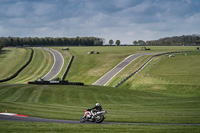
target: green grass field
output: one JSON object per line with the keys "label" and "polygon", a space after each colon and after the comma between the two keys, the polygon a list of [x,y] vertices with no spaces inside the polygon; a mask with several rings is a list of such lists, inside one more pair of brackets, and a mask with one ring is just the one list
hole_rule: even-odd
{"label": "green grass field", "polygon": [[[69,49],[70,54],[75,56],[74,60],[71,67],[66,79],[67,80],[75,82],[83,82],[83,83],[91,85],[92,84],[119,63],[123,60],[130,55],[138,53],[151,52],[163,52],[176,51],[193,50],[196,48],[194,47],[149,47],[153,50],[147,51],[141,50],[141,47],[125,46],[127,47],[122,46],[116,47],[117,46],[108,47],[110,46],[106,47],[70,47],[70,51]],[[100,54],[92,54],[88,55],[87,52],[92,50],[100,52]],[[139,65],[137,66],[142,65],[142,62],[141,62],[137,64]],[[112,81],[115,82],[117,81]]]}
{"label": "green grass field", "polygon": [[11,86],[0,86],[0,102],[1,106],[0,111],[8,110],[8,112],[15,112],[33,116],[49,118],[66,119],[78,120],[87,108],[94,106],[94,102],[100,102],[103,106],[104,109],[108,111],[107,117],[106,121],[125,122],[139,122],[162,123],[200,123],[200,116],[199,112],[200,106],[198,103],[200,102],[199,95],[200,97],[200,92],[198,88],[190,88],[190,94],[188,95],[186,90],[187,88],[177,88],[176,92],[182,90],[182,94],[175,93],[172,95],[165,93],[150,92],[126,89],[107,87],[81,86],[52,86],[24,85],[15,85]]}
{"label": "green grass field", "polygon": [[[199,67],[199,52],[190,52],[192,53],[175,54],[175,58],[170,58],[164,55],[153,59],[145,68],[128,80],[118,88],[110,87],[134,71],[151,56],[144,56],[137,59],[121,72],[109,83],[107,87],[95,86],[87,85],[89,86],[51,86],[45,85],[41,86],[37,85],[18,85],[0,86],[0,113],[6,110],[11,113],[17,113],[37,117],[70,120],[79,120],[83,114],[85,109],[93,107],[96,102],[99,102],[107,112],[105,121],[120,122],[149,123],[200,123],[200,100]],[[83,82],[90,85],[129,55],[146,51],[141,51],[139,47],[70,47],[70,54],[65,51],[61,51],[62,48],[53,48],[60,51],[66,60],[65,67],[68,62],[70,55],[74,54],[75,58],[68,75],[66,79],[70,81],[79,82]],[[29,131],[36,132],[122,132],[199,132],[200,126],[162,125],[83,125],[49,123],[15,122],[0,121],[0,131],[7,132],[12,132],[16,131],[25,132]],[[40,56],[34,58],[32,64],[23,72],[24,78],[15,78],[12,82],[20,82],[32,75],[37,75],[36,68],[45,64],[52,65],[48,61],[42,65],[42,60],[52,55],[42,50],[36,50]],[[196,47],[152,47],[150,52],[169,51],[192,50]],[[101,54],[87,55],[87,51],[96,50]],[[33,69],[32,74],[27,74],[28,71]],[[40,59],[40,65],[35,63]],[[43,72],[43,67],[37,73]],[[64,72],[62,69],[60,75]],[[34,80],[34,76],[30,78]]]}
{"label": "green grass field", "polygon": [[142,56],[137,59],[130,64],[124,69],[114,77],[111,81],[106,84],[106,86],[109,86],[113,87],[125,78],[138,69],[147,61],[148,61],[148,59],[153,55],[144,55],[146,56]]}
{"label": "green grass field", "polygon": [[152,90],[159,91],[168,89],[165,86],[175,85],[180,86],[186,86],[190,88],[195,88],[192,86],[200,86],[200,81],[199,83],[200,75],[198,72],[200,71],[200,66],[199,68],[200,62],[199,63],[200,52],[198,51],[194,52],[185,53],[175,54],[175,57],[169,58],[169,57],[165,55],[154,58],[141,72],[132,77],[119,87],[123,88],[136,89],[142,90],[140,89],[143,88],[149,88],[146,90]]}
{"label": "green grass field", "polygon": [[18,71],[28,60],[30,56],[31,52],[31,50],[30,49],[18,48],[5,48],[1,51],[2,53],[0,55],[0,79],[4,79],[9,77]]}
{"label": "green grass field", "polygon": [[[190,95],[181,88],[177,88],[177,92],[181,89],[182,93],[175,93],[172,95],[168,93],[160,92],[160,93],[117,88],[110,87],[78,86],[49,86],[27,85],[15,85],[11,86],[0,86],[0,112],[4,112],[6,110],[10,113],[16,113],[29,115],[35,117],[77,120],[83,115],[85,108],[93,107],[95,102],[100,102],[104,109],[108,111],[105,121],[121,122],[150,123],[200,123],[200,104],[199,106],[200,98],[200,92],[198,88],[190,88]],[[179,129],[183,126],[150,126],[142,130],[142,128],[147,126],[116,125],[108,126],[103,127],[100,131],[106,129],[106,131],[118,131],[112,129],[119,127],[118,130],[124,132],[120,129],[127,128],[126,131],[131,131],[133,126],[144,132],[148,129],[153,132],[157,131],[168,130],[173,127],[176,132]],[[75,131],[80,130],[79,125],[75,125],[71,126],[67,124],[52,124],[55,126],[50,130],[59,130],[56,125],[60,125],[62,127],[60,130],[64,132],[63,128],[70,128],[72,132],[74,127]],[[196,130],[200,127],[184,126],[187,132],[192,129]],[[16,128],[27,131],[25,127],[20,127],[15,124],[16,126],[10,127],[10,131]],[[90,131],[90,128],[95,127],[92,125],[85,125],[83,130]],[[6,124],[4,121],[1,125],[3,131],[8,131]],[[22,123],[30,125],[30,129],[39,124],[33,123]],[[49,131],[48,126],[49,124],[41,124],[46,126],[42,129]],[[37,132],[40,128],[33,130],[33,131]],[[183,88],[187,91],[187,87]],[[177,87],[176,85],[171,87]],[[15,123],[14,121],[9,123]]]}
{"label": "green grass field", "polygon": [[[159,125],[150,125],[152,126],[146,125],[109,125],[97,124],[99,125],[91,124],[93,125],[81,124],[77,125],[71,124],[66,124],[48,123],[44,123],[24,122],[14,122],[4,121],[0,121],[0,127],[1,131],[6,132],[15,132],[19,131],[20,133],[25,132],[25,133],[30,132],[43,132],[47,133],[52,132],[60,132],[75,133],[73,132],[80,133],[96,132],[101,133],[117,133],[115,132],[127,133],[136,132],[153,133],[158,132],[156,133],[166,132],[175,133],[179,132],[184,133],[199,132],[199,127],[197,126],[185,126]],[[26,128],[21,128],[24,127]]]}
{"label": "green grass field", "polygon": [[[33,58],[30,64],[15,78],[9,81],[5,82],[6,83],[26,83],[28,81],[34,81],[38,78],[40,78],[46,75],[50,70],[53,64],[53,55],[47,51],[42,49],[34,48],[33,47],[34,53]],[[6,69],[7,68],[14,70],[17,70],[16,67],[10,64],[7,66],[2,65],[2,68]],[[15,63],[20,62],[17,60],[14,60],[11,62],[8,63]],[[23,60],[24,65],[27,61]],[[4,62],[3,64],[7,64],[5,62],[4,60],[1,62]],[[3,71],[4,75],[8,74]],[[28,59],[31,56],[25,57]],[[5,58],[6,60],[10,60],[6,57]],[[22,57],[17,57],[17,59],[20,58]],[[22,50],[24,49],[20,49],[20,51]],[[6,55],[8,54],[10,53],[6,53]]]}
{"label": "green grass field", "polygon": [[[54,49],[59,51],[63,56],[65,60],[63,68],[60,73],[56,76],[61,78],[65,71],[71,55],[74,55],[75,57],[69,72],[66,79],[72,82],[82,82],[90,85],[92,84],[107,72],[115,66],[120,62],[130,55],[137,53],[146,52],[172,51],[191,50],[195,49],[195,47],[149,47],[153,50],[149,51],[145,51],[140,49],[141,47],[126,46],[126,47],[122,46],[116,47],[115,46],[111,47],[70,47],[70,51],[63,51],[61,47],[51,47]],[[34,60],[32,62],[29,66],[29,68],[24,69],[21,77],[20,74],[17,78],[8,82],[17,83],[23,83],[29,80],[34,80],[45,75],[50,69],[53,62],[53,57],[48,51],[35,48]],[[14,68],[20,68],[20,66],[13,65],[9,64],[9,60],[13,57],[13,64],[21,64],[25,63],[25,60],[20,61],[21,57],[29,59],[28,57],[22,54],[24,52],[18,52],[23,55],[14,57],[15,52],[18,56],[17,51],[15,51],[11,54],[9,53],[1,54],[2,58],[1,63],[6,65],[1,65],[1,70],[8,69],[7,71],[1,71],[2,78],[9,74],[7,73],[13,74]],[[87,55],[87,52],[92,50],[100,52],[100,54]],[[111,86],[119,80],[119,79],[112,81]],[[137,66],[143,65],[141,60],[139,64],[137,60]],[[23,49],[19,49],[18,51],[24,50]],[[145,57],[140,57],[143,58]],[[31,77],[30,75],[31,72]]]}

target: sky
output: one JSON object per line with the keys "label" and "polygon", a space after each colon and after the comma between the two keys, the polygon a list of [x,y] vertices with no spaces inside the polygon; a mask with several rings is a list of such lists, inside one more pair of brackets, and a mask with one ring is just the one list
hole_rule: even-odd
{"label": "sky", "polygon": [[9,37],[7,36],[17,37],[87,37],[85,36],[104,38],[107,44],[111,38],[115,42],[116,40],[120,40],[122,44],[132,44],[134,40],[154,40],[165,37],[178,36],[185,35],[200,34],[200,0],[0,0],[0,37]]}

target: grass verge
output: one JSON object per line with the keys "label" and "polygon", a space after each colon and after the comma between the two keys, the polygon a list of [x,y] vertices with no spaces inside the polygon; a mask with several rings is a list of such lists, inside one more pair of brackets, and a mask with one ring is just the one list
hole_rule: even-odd
{"label": "grass verge", "polygon": [[34,52],[33,58],[30,64],[15,78],[5,83],[26,83],[28,81],[34,81],[38,78],[45,76],[50,70],[53,65],[54,59],[53,60],[53,55],[49,52],[45,50],[36,48],[33,48]]}
{"label": "grass verge", "polygon": [[[11,86],[0,86],[0,112],[4,112],[6,110],[11,113],[16,113],[33,116],[47,118],[78,120],[83,114],[85,109],[93,107],[96,102],[102,103],[103,109],[108,111],[107,117],[106,121],[121,122],[136,122],[159,123],[200,123],[200,105],[198,104],[200,101],[199,95],[200,96],[199,86],[196,86],[196,88],[190,87],[190,94],[178,86],[167,86],[169,90],[167,93],[163,91],[157,92],[149,92],[140,90],[133,90],[117,88],[108,87],[90,86],[62,86],[64,85],[56,86],[50,86],[44,85],[40,86],[36,85],[15,85]],[[168,92],[173,91],[173,89],[178,91],[173,92],[173,95]],[[183,88],[187,91],[188,87]],[[182,93],[178,94],[180,90]]]}
{"label": "grass verge", "polygon": [[127,132],[147,132],[149,133],[154,132],[152,133],[159,132],[166,132],[175,133],[179,132],[183,133],[194,132],[199,132],[200,127],[198,126],[183,126],[177,125],[179,126],[161,125],[135,125],[114,125],[92,124],[86,125],[88,124],[68,124],[48,123],[44,123],[24,122],[16,122],[4,121],[0,121],[0,130],[3,132],[50,132],[69,132],[67,133],[74,132],[80,133],[97,132],[106,133]]}
{"label": "grass verge", "polygon": [[[169,57],[165,55],[157,57],[156,57],[141,71],[132,77],[120,86],[120,88],[134,89],[145,88],[144,85],[149,87],[146,87],[146,90],[150,90],[159,91],[168,89],[164,86],[174,85],[181,86],[187,86],[185,87],[192,86],[199,86],[200,84],[199,80],[200,76],[198,72],[200,71],[199,65],[200,65],[199,59],[200,55],[200,52],[196,51],[194,52],[175,54],[175,57],[169,58]],[[154,86],[152,89],[148,86]],[[158,87],[161,86],[163,87]]]}
{"label": "grass verge", "polygon": [[0,79],[4,79],[9,77],[15,73],[28,61],[30,57],[31,51],[30,49],[18,48],[4,48],[2,53],[0,55]]}

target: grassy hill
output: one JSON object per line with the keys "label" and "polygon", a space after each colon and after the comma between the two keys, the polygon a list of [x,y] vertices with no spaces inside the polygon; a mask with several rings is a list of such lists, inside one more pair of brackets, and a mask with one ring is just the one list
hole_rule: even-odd
{"label": "grassy hill", "polygon": [[31,50],[22,48],[5,48],[1,51],[0,58],[0,79],[4,79],[9,77],[19,70],[28,60],[30,56],[31,52]]}
{"label": "grassy hill", "polygon": [[148,92],[144,91],[107,87],[103,87],[85,86],[82,87],[78,86],[52,86],[24,85],[14,85],[10,86],[0,86],[0,102],[1,106],[0,111],[1,112],[8,110],[8,112],[19,113],[34,116],[48,118],[67,119],[78,120],[87,108],[94,106],[95,102],[101,103],[104,109],[108,111],[107,117],[106,121],[125,122],[139,122],[162,123],[200,123],[200,116],[199,111],[200,107],[199,102],[200,91],[196,88],[191,89],[190,95],[187,94],[187,91],[181,94],[175,93],[172,95],[165,93]]}
{"label": "grassy hill", "polygon": [[[175,54],[175,58],[170,58],[166,56],[155,57],[145,68],[133,77],[128,80],[118,88],[110,87],[136,69],[150,57],[144,56],[137,59],[121,72],[109,83],[107,87],[95,86],[70,86],[56,85],[52,86],[44,85],[13,85],[5,86],[0,84],[0,113],[6,110],[11,113],[16,113],[28,115],[36,117],[77,120],[83,115],[85,109],[93,107],[96,102],[99,102],[107,112],[105,121],[121,122],[150,123],[200,123],[200,88],[198,71],[199,73],[199,52],[191,52],[193,53]],[[141,51],[139,47],[71,47],[69,53],[75,55],[74,61],[66,79],[70,81],[75,81],[84,82],[91,85],[94,82],[118,63],[131,54],[148,51]],[[30,130],[34,132],[48,132],[52,131],[65,132],[67,131],[72,132],[115,132],[119,131],[124,132],[131,132],[136,131],[147,132],[163,132],[167,131],[174,132],[199,132],[200,126],[181,126],[165,125],[161,126],[149,125],[148,126],[142,125],[81,125],[46,123],[8,122],[0,121],[0,131],[13,131],[18,130],[26,132]],[[48,61],[43,64],[43,59],[53,58],[49,54],[42,50],[37,50],[39,57],[34,57],[32,64],[22,73],[25,77],[11,82],[21,82],[31,76],[32,80],[38,73],[44,72],[44,68],[38,66],[51,66],[51,63],[47,65]],[[149,52],[187,50],[192,50],[196,47],[151,47],[152,51]],[[61,48],[54,48],[60,50],[67,61],[70,56],[66,51],[61,51]],[[96,50],[101,54],[87,55],[87,51]],[[34,69],[29,73],[24,73]],[[38,67],[41,68],[36,72]]]}
{"label": "grassy hill", "polygon": [[38,78],[42,77],[48,73],[53,65],[54,61],[53,60],[53,55],[49,52],[45,50],[36,48],[33,48],[34,52],[33,58],[31,62],[17,77],[10,81],[8,82],[17,83],[26,83],[28,81],[34,81]]}
{"label": "grassy hill", "polygon": [[[137,46],[133,47],[134,46],[125,46],[127,47],[121,46],[114,46],[110,47],[108,46],[106,47],[70,47],[70,51],[69,49],[70,54],[75,56],[75,57],[69,72],[66,78],[67,80],[77,82],[83,82],[90,85],[92,84],[119,63],[123,60],[130,55],[138,53],[151,52],[162,52],[190,50],[194,50],[196,48],[194,47],[149,47],[149,48],[153,49],[149,51],[141,50],[141,47]],[[93,54],[87,55],[88,51],[90,52],[91,50],[100,52],[100,54]],[[147,56],[146,59],[141,62],[137,65],[140,66],[146,60],[147,60]]]}
{"label": "grassy hill", "polygon": [[[175,93],[172,95],[164,92],[160,93],[126,89],[109,87],[91,86],[54,86],[22,85],[13,85],[11,86],[0,86],[0,112],[4,112],[6,110],[11,113],[16,113],[29,115],[33,117],[78,120],[83,114],[85,109],[94,106],[95,102],[100,102],[104,109],[108,111],[105,121],[145,123],[200,123],[200,104],[199,106],[200,98],[200,92],[199,88],[191,88],[190,96],[184,91],[181,93]],[[2,131],[15,130],[25,131],[28,129],[18,125],[28,125],[29,129],[38,132],[38,130],[55,131],[59,130],[63,132],[67,129],[72,132],[76,131],[77,132],[81,130],[80,125],[84,131],[94,131],[105,131],[109,132],[118,131],[124,132],[125,131],[137,131],[135,128],[141,131],[153,131],[151,132],[160,131],[168,131],[172,129],[179,132],[185,129],[184,131],[194,131],[199,129],[199,126],[193,127],[195,126],[157,126],[127,125],[88,125],[54,124],[39,124],[43,126],[42,130],[37,123],[30,123],[2,122],[0,120]],[[8,126],[12,123],[12,127]],[[52,127],[50,130],[48,126]],[[173,88],[178,90],[179,88]],[[92,128],[96,127],[96,129]]]}
{"label": "grassy hill", "polygon": [[199,63],[200,52],[198,51],[194,52],[185,53],[175,54],[175,57],[169,58],[169,57],[165,55],[154,58],[141,72],[132,77],[119,87],[122,87],[120,88],[139,89],[146,88],[146,90],[156,90],[154,91],[168,90],[168,88],[174,88],[170,86],[174,86],[176,91],[176,86],[179,88],[186,88],[183,86],[187,86],[188,90],[191,88],[195,88],[195,86],[200,86],[200,81],[199,83],[200,76],[199,72],[200,70],[200,66],[199,68],[200,62]]}
{"label": "grassy hill", "polygon": [[[70,51],[63,51],[61,47],[51,47],[54,49],[59,51],[64,57],[64,65],[62,71],[56,76],[61,78],[65,70],[70,58],[73,54],[75,57],[70,70],[66,78],[66,80],[73,82],[82,82],[90,85],[92,84],[107,72],[115,66],[120,62],[130,55],[137,53],[146,52],[172,51],[191,50],[195,49],[195,47],[149,47],[153,50],[147,51],[141,50],[141,47],[137,47],[127,46],[128,47],[121,46],[117,47],[113,46],[111,47],[70,47]],[[20,75],[15,79],[8,82],[17,83],[23,83],[29,80],[34,80],[45,75],[50,69],[53,63],[53,56],[47,51],[36,48],[34,48],[35,54],[32,63],[23,71],[22,75]],[[9,74],[13,74],[15,69],[12,68],[19,68],[26,60],[22,58],[29,58],[25,55],[25,51],[18,54],[16,50],[12,52],[12,54],[8,53],[2,54],[0,56],[2,56],[1,61],[1,66],[2,70],[7,69],[9,70],[5,71],[1,71],[2,78]],[[137,66],[135,69],[140,66],[143,62],[147,60],[150,56],[146,57],[139,57],[142,58],[134,62],[134,65],[137,61]],[[100,54],[92,54],[88,55],[87,52],[92,50],[100,52]],[[123,76],[119,79],[115,80],[109,85],[113,86],[113,84],[125,77]],[[8,64],[12,62],[8,60],[12,60],[13,64]],[[22,51],[24,49],[20,49],[17,51]],[[8,54],[10,56],[3,57]],[[16,64],[21,64],[18,66],[14,65]],[[20,55],[15,57],[14,55]]]}

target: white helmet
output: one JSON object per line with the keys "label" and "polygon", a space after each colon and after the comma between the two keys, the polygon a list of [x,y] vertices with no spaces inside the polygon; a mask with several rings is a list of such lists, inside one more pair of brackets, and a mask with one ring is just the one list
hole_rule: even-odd
{"label": "white helmet", "polygon": [[96,106],[100,106],[100,104],[98,103],[96,103]]}

